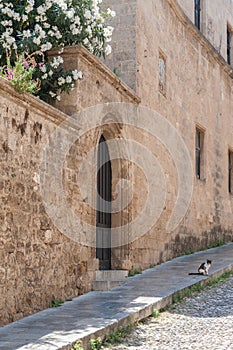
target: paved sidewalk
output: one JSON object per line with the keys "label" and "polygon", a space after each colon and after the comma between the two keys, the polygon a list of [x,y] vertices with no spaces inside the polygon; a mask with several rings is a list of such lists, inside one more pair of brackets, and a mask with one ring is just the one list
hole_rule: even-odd
{"label": "paved sidewalk", "polygon": [[[224,246],[177,258],[147,270],[141,274],[133,277],[127,278],[125,284],[110,291],[106,292],[91,292],[65,303],[59,308],[48,309],[8,325],[0,328],[0,350],[54,350],[60,349],[67,350],[71,349],[71,344],[82,338],[84,347],[89,341],[90,337],[96,337],[101,336],[108,331],[130,322],[139,320],[150,315],[154,308],[159,309],[171,303],[173,294],[198,282],[206,283],[209,278],[216,277],[228,270],[233,270],[233,242]],[[195,272],[200,263],[207,259],[213,260],[213,265],[209,272],[209,276],[191,276],[187,274],[190,272]]]}

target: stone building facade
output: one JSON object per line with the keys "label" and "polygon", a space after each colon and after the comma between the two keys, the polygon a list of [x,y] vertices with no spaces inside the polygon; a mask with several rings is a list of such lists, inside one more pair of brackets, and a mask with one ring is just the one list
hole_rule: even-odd
{"label": "stone building facade", "polygon": [[[233,202],[233,132],[232,113],[233,109],[232,68],[227,62],[227,29],[231,32],[231,0],[224,2],[226,8],[217,0],[205,1],[205,11],[200,30],[194,25],[194,5],[192,1],[159,0],[106,0],[104,4],[116,10],[117,15],[114,19],[113,53],[105,62],[101,62],[81,48],[74,47],[64,50],[65,65],[83,70],[83,79],[78,82],[71,94],[63,97],[62,101],[54,108],[30,96],[16,94],[6,81],[0,81],[0,143],[1,171],[0,186],[1,191],[0,226],[0,324],[4,324],[49,306],[52,299],[68,299],[91,290],[96,271],[108,265],[101,266],[95,232],[105,223],[98,219],[100,208],[91,207],[90,202],[96,200],[96,189],[106,198],[103,173],[111,179],[110,196],[112,205],[108,227],[112,233],[110,240],[110,257],[108,261],[112,270],[144,269],[178,255],[231,240],[233,236],[232,220]],[[95,170],[101,154],[101,143],[107,144],[105,151],[106,169],[98,174],[88,171],[89,162]],[[87,224],[92,227],[92,235],[88,242]],[[78,226],[74,217],[81,217],[82,224]],[[64,159],[59,156],[62,151],[65,155]],[[120,78],[111,71],[119,72]],[[64,144],[63,139],[72,141]],[[55,182],[60,175],[61,181]]]}
{"label": "stone building facade", "polygon": [[[136,4],[136,17],[133,10],[129,15],[131,26],[137,29],[131,37],[136,38],[136,61],[130,66],[134,68],[132,75],[136,76],[133,84],[128,79],[128,75],[122,70],[122,79],[128,82],[141,98],[141,104],[158,112],[175,126],[188,148],[192,159],[193,171],[193,191],[192,200],[188,212],[180,226],[170,234],[166,234],[165,225],[166,219],[154,230],[152,236],[137,241],[132,249],[139,265],[144,265],[148,257],[147,267],[154,257],[156,262],[161,258],[165,260],[182,251],[190,251],[213,244],[218,241],[232,240],[232,194],[229,185],[231,174],[232,131],[232,78],[233,74],[231,66],[227,61],[227,30],[231,32],[231,27],[233,22],[232,1],[227,1],[223,3],[219,1],[200,1],[200,30],[195,24],[195,1],[159,1],[151,0],[147,1],[139,0]],[[114,34],[114,43],[127,46],[128,28],[126,26],[126,35],[117,27]],[[197,140],[198,136],[202,154],[199,175],[197,171]],[[112,69],[116,64],[113,54],[107,59],[107,63]],[[175,171],[170,168],[166,174],[171,182],[174,177]],[[124,10],[120,10],[120,19],[114,19],[115,26],[124,16]],[[175,203],[175,196],[173,192],[170,204]],[[118,2],[111,6],[117,10]],[[130,5],[134,7],[136,2],[129,1]],[[168,204],[163,215],[169,212]],[[122,62],[118,60],[119,70]],[[230,42],[230,53],[232,47]],[[210,22],[212,26],[210,32]]]}

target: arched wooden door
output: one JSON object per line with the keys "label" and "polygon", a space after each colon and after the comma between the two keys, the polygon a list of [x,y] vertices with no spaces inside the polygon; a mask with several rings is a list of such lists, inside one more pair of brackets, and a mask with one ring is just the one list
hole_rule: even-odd
{"label": "arched wooden door", "polygon": [[112,174],[111,165],[108,148],[106,141],[103,135],[102,135],[99,142],[98,148],[97,171],[97,198],[96,233],[96,256],[99,260],[100,264],[99,269],[102,270],[107,270],[111,269],[111,210]]}

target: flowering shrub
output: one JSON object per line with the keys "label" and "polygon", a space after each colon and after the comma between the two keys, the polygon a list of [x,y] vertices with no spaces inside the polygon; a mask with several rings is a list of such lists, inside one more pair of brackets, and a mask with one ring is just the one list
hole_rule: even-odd
{"label": "flowering shrub", "polygon": [[[30,72],[34,81],[40,81],[40,89],[36,89],[32,92],[36,94],[41,98],[45,100],[54,99],[60,99],[60,93],[63,91],[69,91],[73,85],[75,80],[82,78],[82,73],[76,70],[72,71],[65,71],[63,65],[63,60],[61,54],[64,46],[71,45],[81,44],[91,52],[96,55],[103,56],[108,55],[111,51],[111,47],[108,43],[111,39],[113,28],[105,23],[109,17],[115,16],[115,12],[108,9],[105,11],[101,11],[99,6],[102,0],[17,0],[13,1],[3,0],[0,3],[0,63],[1,67],[9,68],[9,64],[16,69],[17,64],[22,65],[22,60],[27,57],[33,54],[35,63]],[[52,48],[58,49],[58,54],[51,60],[49,60],[48,53]],[[43,62],[40,61],[43,54]]]}
{"label": "flowering shrub", "polygon": [[36,67],[36,62],[33,55],[27,57],[22,53],[17,59],[13,68],[11,64],[9,56],[7,59],[7,63],[5,67],[0,67],[0,76],[10,81],[15,88],[16,92],[25,92],[35,94],[40,90],[40,83],[39,79],[33,81],[33,77]]}

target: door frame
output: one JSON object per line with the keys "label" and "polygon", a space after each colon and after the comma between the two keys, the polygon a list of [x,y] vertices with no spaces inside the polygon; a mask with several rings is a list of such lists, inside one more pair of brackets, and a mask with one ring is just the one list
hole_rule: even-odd
{"label": "door frame", "polygon": [[99,139],[97,157],[97,190],[96,223],[96,256],[99,260],[99,270],[111,270],[111,211],[112,189],[112,171],[111,164],[108,147],[106,140],[102,134]]}

